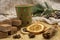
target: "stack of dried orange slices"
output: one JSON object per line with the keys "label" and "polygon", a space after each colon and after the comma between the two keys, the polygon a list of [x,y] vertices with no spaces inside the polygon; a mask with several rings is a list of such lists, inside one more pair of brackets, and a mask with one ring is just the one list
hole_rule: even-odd
{"label": "stack of dried orange slices", "polygon": [[33,24],[27,27],[27,30],[32,33],[39,33],[43,31],[44,29],[44,25],[37,23],[35,24]]}
{"label": "stack of dried orange slices", "polygon": [[[45,30],[45,26],[43,24],[39,23],[34,23],[32,24],[27,27],[25,27],[21,28],[21,32],[25,34],[34,33],[34,34],[38,34],[44,31]],[[25,28],[27,31],[24,31]]]}

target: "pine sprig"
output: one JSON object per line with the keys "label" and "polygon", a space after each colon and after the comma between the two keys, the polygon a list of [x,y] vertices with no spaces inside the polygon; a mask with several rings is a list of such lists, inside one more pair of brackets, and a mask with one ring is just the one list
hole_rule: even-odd
{"label": "pine sprig", "polygon": [[48,4],[47,2],[44,2],[46,7],[45,8],[42,4],[38,4],[33,7],[33,15],[40,16],[47,15],[47,16],[54,12],[53,8],[49,5]]}

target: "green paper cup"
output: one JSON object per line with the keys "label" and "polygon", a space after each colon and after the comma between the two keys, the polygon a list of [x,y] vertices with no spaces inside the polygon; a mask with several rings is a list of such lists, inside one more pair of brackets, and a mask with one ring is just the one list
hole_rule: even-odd
{"label": "green paper cup", "polygon": [[32,9],[33,5],[32,4],[29,4],[25,5],[18,5],[15,7],[16,9],[17,18],[21,20],[22,20],[22,26],[26,26],[31,24],[32,22]]}

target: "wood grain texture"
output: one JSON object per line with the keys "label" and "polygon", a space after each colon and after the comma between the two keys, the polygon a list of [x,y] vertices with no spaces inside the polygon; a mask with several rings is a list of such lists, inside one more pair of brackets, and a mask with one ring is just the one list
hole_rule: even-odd
{"label": "wood grain texture", "polygon": [[[28,35],[24,35],[20,33],[22,32],[19,31],[16,33],[21,35],[21,38],[19,39],[13,39],[13,35],[11,35],[11,36],[7,38],[1,39],[0,40],[47,40],[42,37],[42,34],[36,35],[36,37],[32,39],[29,38]],[[58,31],[55,36],[50,39],[51,40],[60,40],[60,27],[58,27]],[[50,26],[51,28],[51,25],[45,23],[44,22],[45,26],[49,27]]]}

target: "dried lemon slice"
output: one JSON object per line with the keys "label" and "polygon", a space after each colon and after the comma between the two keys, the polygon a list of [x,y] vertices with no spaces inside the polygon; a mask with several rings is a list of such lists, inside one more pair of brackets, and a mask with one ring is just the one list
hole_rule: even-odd
{"label": "dried lemon slice", "polygon": [[21,28],[21,33],[24,34],[29,34],[29,33],[26,29],[26,27],[22,27],[24,28]]}
{"label": "dried lemon slice", "polygon": [[28,25],[27,30],[30,32],[35,33],[39,33],[43,31],[44,29],[44,25],[40,24],[33,24],[29,26]]}

